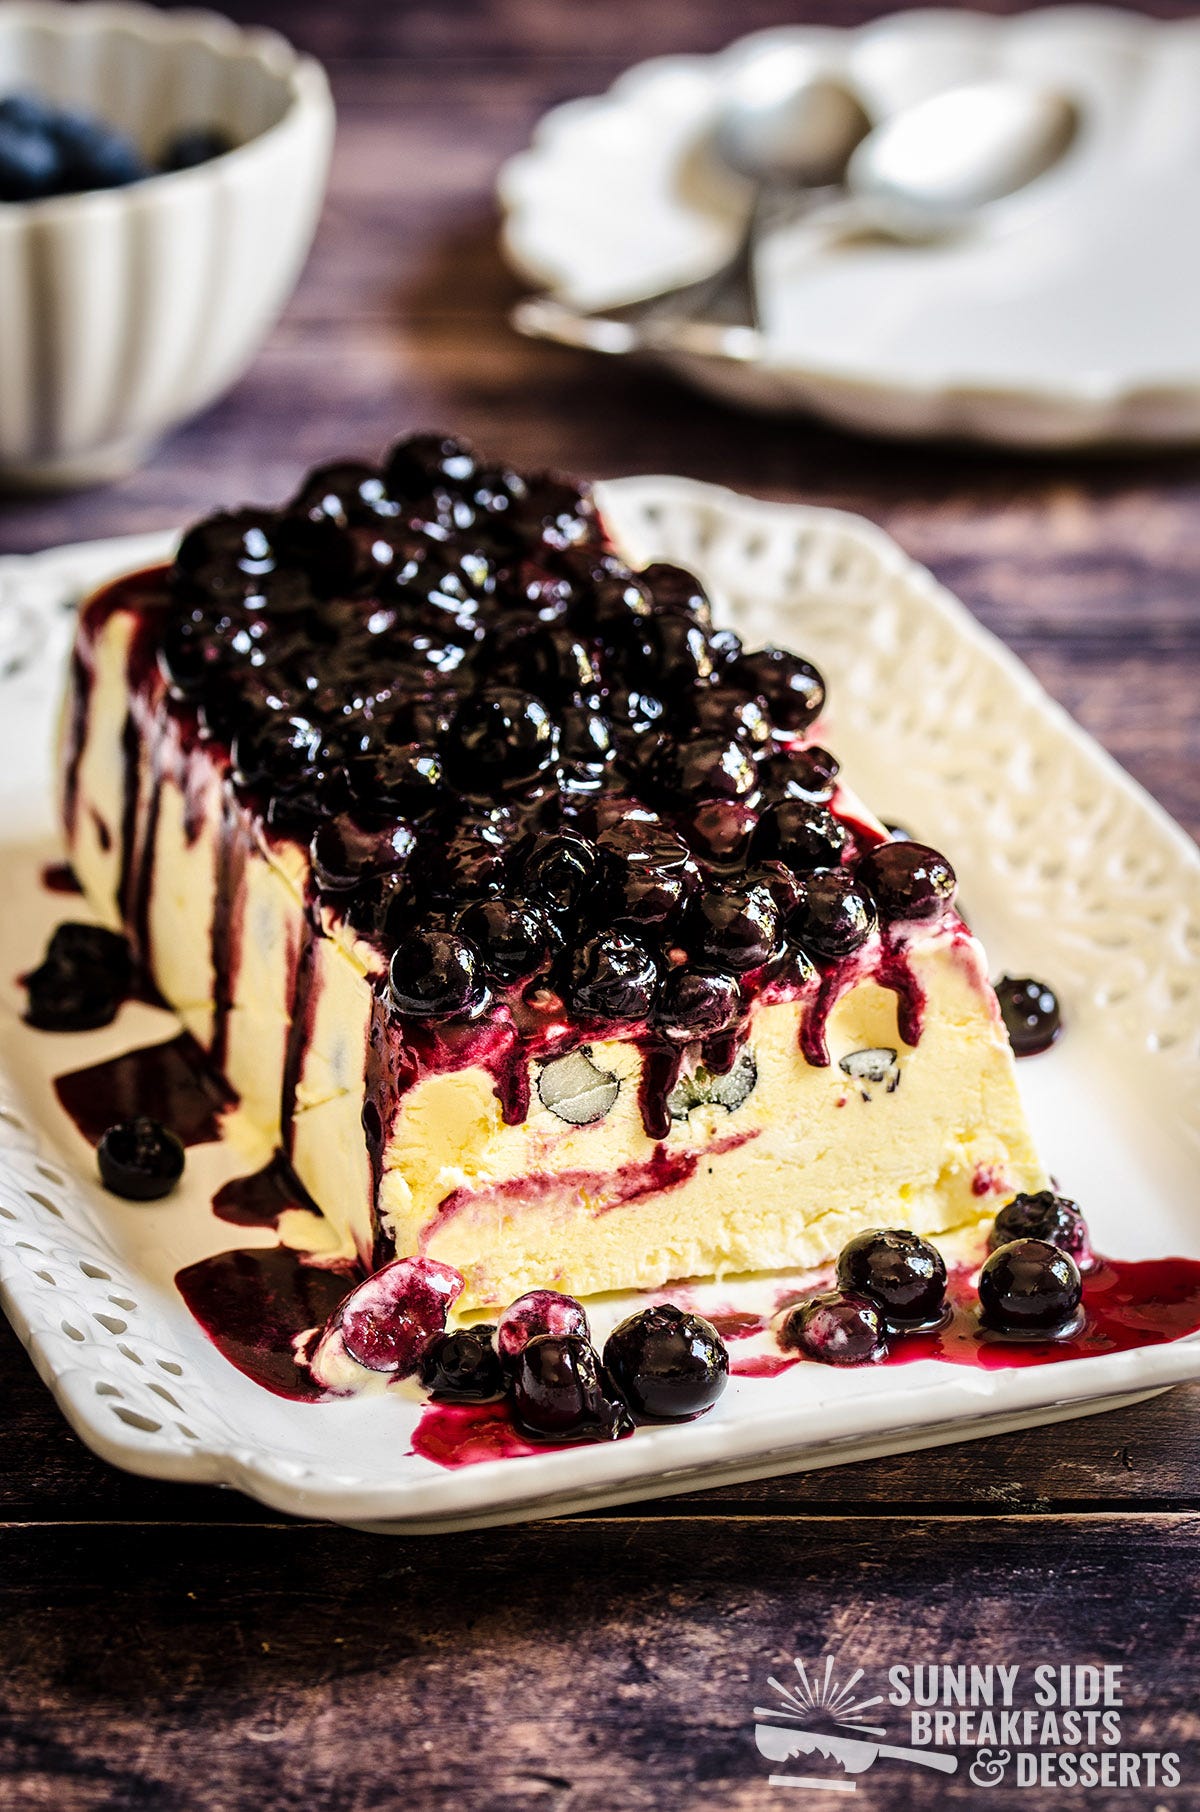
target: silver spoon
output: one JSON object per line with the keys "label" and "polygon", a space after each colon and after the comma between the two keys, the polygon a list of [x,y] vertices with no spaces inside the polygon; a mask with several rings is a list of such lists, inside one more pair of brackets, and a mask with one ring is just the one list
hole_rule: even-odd
{"label": "silver spoon", "polygon": [[526,298],[513,310],[512,321],[523,333],[594,346],[598,334],[606,351],[628,351],[637,343],[639,328],[652,321],[657,332],[678,321],[696,318],[757,325],[753,277],[754,249],[766,215],[804,191],[832,192],[843,179],[851,156],[870,131],[871,122],[858,98],[845,84],[815,70],[811,54],[778,48],[751,60],[738,77],[713,129],[710,149],[720,163],[753,186],[745,225],[734,253],[718,270],[695,282],[594,312],[573,310],[549,297]]}
{"label": "silver spoon", "polygon": [[[843,194],[812,211],[806,226],[816,244],[867,232],[911,243],[929,242],[964,230],[985,208],[1021,190],[1061,161],[1079,128],[1079,109],[1068,95],[1012,80],[993,80],[949,89],[899,112],[862,139],[847,161]],[[606,318],[588,316],[556,303],[560,316],[554,332],[546,315],[513,319],[519,330],[599,350],[628,352],[641,347],[739,359],[762,357],[764,337],[753,327],[700,318],[623,321],[611,310]]]}

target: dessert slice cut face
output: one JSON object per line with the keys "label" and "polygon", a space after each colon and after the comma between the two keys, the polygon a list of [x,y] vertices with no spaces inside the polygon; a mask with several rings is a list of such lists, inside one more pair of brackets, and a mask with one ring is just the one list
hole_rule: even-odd
{"label": "dessert slice cut face", "polygon": [[505,1304],[536,1286],[582,1295],[687,1277],[820,1264],[873,1225],[935,1234],[984,1222],[1007,1196],[1046,1185],[1017,1097],[1011,1053],[979,946],[955,910],[953,871],[936,852],[889,835],[839,782],[837,762],[815,739],[825,688],[812,665],[783,649],[744,650],[689,573],[662,564],[634,572],[611,542],[586,486],[485,464],[463,442],[423,435],[397,445],[380,468],[348,463],[316,470],[287,507],[217,515],[187,533],[174,566],[130,575],[83,607],[64,723],[63,814],[72,864],[103,923],[127,931],[143,967],[239,1095],[241,1124],[284,1151],[332,1226],[337,1253],[371,1266],[414,1254],[455,1267],[467,1281],[460,1309]]}

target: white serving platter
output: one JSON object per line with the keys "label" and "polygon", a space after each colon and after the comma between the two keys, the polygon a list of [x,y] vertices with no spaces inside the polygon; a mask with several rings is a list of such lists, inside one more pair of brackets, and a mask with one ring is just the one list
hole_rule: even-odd
{"label": "white serving platter", "polygon": [[753,360],[676,357],[668,361],[688,380],[748,407],[770,411],[812,411],[854,428],[903,437],[960,436],[1025,447],[1195,442],[1200,436],[1200,352],[1193,300],[1200,284],[1200,236],[1188,229],[1200,210],[1200,20],[1162,22],[1113,8],[1072,4],[999,18],[957,9],[917,9],[852,29],[793,25],[740,40],[718,56],[664,56],[627,71],[606,94],[559,105],[540,122],[531,146],[503,167],[499,181],[506,252],[523,277],[575,307],[601,307],[699,277],[717,266],[736,243],[747,200],[740,184],[712,168],[698,149],[744,63],[781,45],[798,46],[857,85],[877,119],[946,86],[1001,74],[1059,87],[1081,103],[1085,127],[1067,159],[1052,174],[981,219],[974,233],[936,246],[908,247],[867,239],[815,247],[804,232],[766,245],[758,266],[766,345]]}
{"label": "white serving platter", "polygon": [[[52,1076],[173,1032],[167,1013],[129,1005],[111,1029],[56,1037],[24,1027],[17,976],[37,961],[50,925],[79,906],[40,885],[41,866],[56,855],[50,787],[52,730],[76,599],[103,578],[165,554],[170,537],[97,544],[0,562],[0,842],[7,886],[0,979],[0,1300],[72,1426],[103,1458],[141,1474],[232,1485],[282,1511],[408,1534],[486,1525],[864,1458],[1092,1412],[1200,1375],[1200,1339],[1023,1369],[979,1370],[931,1361],[845,1373],[806,1363],[773,1378],[737,1377],[713,1412],[690,1425],[643,1428],[630,1440],[447,1469],[408,1450],[419,1407],[401,1391],[317,1404],[283,1401],[232,1368],[191,1318],[172,1282],[179,1267],[227,1247],[272,1243],[272,1234],[217,1222],[208,1206],[214,1187],[248,1165],[222,1143],[192,1149],[184,1190],[163,1204],[136,1207],[106,1195],[94,1181],[94,1157],[53,1100]],[[1200,1255],[1200,1207],[1193,1187],[1200,1144],[1200,852],[1171,820],[1047,698],[1025,669],[877,528],[842,513],[755,501],[679,478],[640,478],[602,486],[601,507],[633,556],[684,561],[708,580],[721,617],[757,640],[776,638],[816,658],[831,686],[830,736],[851,781],[881,811],[949,850],[994,967],[1049,978],[1063,998],[1069,1030],[1054,1051],[1020,1065],[1021,1087],[1049,1168],[1085,1207],[1099,1248],[1121,1258]]]}

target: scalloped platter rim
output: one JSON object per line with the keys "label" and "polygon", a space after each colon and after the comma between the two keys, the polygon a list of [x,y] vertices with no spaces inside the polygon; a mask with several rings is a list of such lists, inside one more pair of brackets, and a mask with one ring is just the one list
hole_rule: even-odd
{"label": "scalloped platter rim", "polygon": [[1025,448],[1193,444],[1200,436],[1200,372],[1186,302],[1200,274],[1192,243],[1177,227],[1197,206],[1197,117],[1192,98],[1200,65],[1200,19],[1160,21],[1113,6],[1049,6],[1007,17],[932,6],[851,27],[788,25],[742,37],[716,55],[661,56],[626,70],[606,93],[561,103],[539,121],[530,146],[507,161],[498,177],[504,251],[521,276],[584,310],[690,280],[715,267],[734,243],[744,202],[739,184],[707,163],[698,148],[723,87],[766,46],[800,47],[853,78],[878,117],[939,88],[1001,72],[1059,85],[1080,101],[1085,125],[1063,166],[981,219],[977,232],[941,246],[910,248],[869,242],[767,253],[760,267],[767,338],[762,356],[741,360],[665,354],[660,361],[702,389],[764,413],[811,411],[851,428],[903,438],[968,438]]}
{"label": "scalloped platter rim", "polygon": [[[270,1243],[269,1233],[230,1229],[210,1214],[210,1193],[240,1165],[223,1144],[195,1148],[181,1195],[150,1207],[119,1203],[94,1184],[90,1152],[52,1100],[52,1075],[173,1032],[174,1020],[151,1007],[127,1006],[114,1029],[53,1039],[21,1025],[18,976],[37,958],[54,910],[37,877],[56,853],[50,802],[52,729],[77,599],[102,579],[167,554],[172,537],[156,535],[0,560],[0,828],[10,879],[2,990],[7,1033],[0,1059],[0,1300],[71,1425],[102,1458],[144,1475],[234,1486],[278,1510],[404,1534],[477,1527],[866,1458],[1091,1412],[1200,1376],[1200,1339],[1015,1370],[972,1370],[930,1361],[851,1374],[805,1364],[774,1378],[737,1377],[716,1410],[691,1425],[643,1428],[632,1440],[446,1469],[406,1451],[419,1407],[400,1393],[317,1405],[281,1400],[232,1368],[189,1315],[171,1280],[180,1266],[233,1244]],[[876,527],[836,511],[761,502],[681,478],[636,478],[600,486],[602,508],[631,553],[693,564],[710,583],[721,615],[760,641],[775,635],[813,655],[830,679],[832,737],[852,782],[878,810],[950,849],[994,967],[1044,974],[1062,993],[1069,1031],[1053,1052],[1019,1066],[1022,1090],[1049,1166],[1086,1208],[1101,1248],[1123,1258],[1200,1255],[1200,1223],[1191,1183],[1200,1142],[1200,853],[1174,822],[1046,697],[1026,669]]]}

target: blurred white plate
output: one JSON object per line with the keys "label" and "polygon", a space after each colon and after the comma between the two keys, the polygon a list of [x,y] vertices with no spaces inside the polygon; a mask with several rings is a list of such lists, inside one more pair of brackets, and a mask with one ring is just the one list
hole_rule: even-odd
{"label": "blurred white plate", "polygon": [[572,304],[589,309],[690,280],[717,265],[735,241],[743,195],[731,178],[715,181],[697,148],[735,70],[776,43],[803,44],[855,81],[877,117],[952,84],[1002,72],[1061,87],[1082,102],[1087,122],[1079,143],[1056,172],[989,214],[972,237],[930,248],[859,242],[791,257],[783,244],[767,249],[760,264],[768,353],[754,364],[692,358],[669,361],[693,382],[751,407],[776,411],[812,410],[848,425],[897,436],[953,435],[1032,447],[1193,441],[1200,438],[1200,343],[1195,300],[1200,288],[1200,20],[1165,24],[1113,9],[1071,5],[1005,19],[949,10],[914,11],[855,30],[797,27],[747,37],[719,56],[664,57],[630,70],[606,95],[561,105],[540,122],[531,148],[506,164],[499,181],[506,251],[523,276]]}
{"label": "blurred white plate", "polygon": [[[641,1428],[632,1440],[445,1469],[408,1451],[419,1407],[402,1394],[312,1405],[282,1400],[233,1369],[192,1319],[173,1283],[178,1268],[226,1248],[273,1244],[272,1234],[215,1220],[211,1191],[244,1164],[221,1143],[193,1148],[183,1188],[163,1204],[125,1204],[96,1186],[93,1154],[54,1102],[52,1076],[173,1033],[169,1014],[132,1004],[104,1031],[51,1037],[21,1025],[19,975],[37,960],[51,924],[71,911],[37,884],[41,863],[55,851],[48,754],[76,598],[106,577],[168,554],[163,536],[0,561],[0,622],[14,622],[0,684],[0,853],[6,878],[0,933],[0,1300],[76,1432],[110,1462],[152,1476],[230,1484],[284,1511],[411,1533],[508,1521],[857,1459],[1087,1413],[1200,1374],[1200,1338],[1023,1369],[977,1370],[934,1361],[846,1372],[804,1363],[775,1378],[737,1377],[712,1413],[689,1425]],[[1046,975],[1062,993],[1069,1032],[1053,1051],[1019,1067],[1020,1083],[1047,1165],[1085,1206],[1099,1247],[1121,1258],[1200,1257],[1196,1166],[1200,1143],[1200,853],[1162,811],[1050,702],[1025,669],[877,528],[839,512],[759,502],[686,480],[644,477],[601,486],[601,503],[618,537],[640,561],[657,555],[693,566],[709,580],[720,616],[758,641],[776,638],[814,655],[830,680],[832,737],[850,779],[883,812],[949,849],[995,966]],[[612,1302],[591,1306],[597,1333],[616,1315]],[[703,1287],[737,1308],[737,1283]]]}

